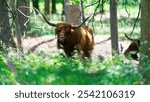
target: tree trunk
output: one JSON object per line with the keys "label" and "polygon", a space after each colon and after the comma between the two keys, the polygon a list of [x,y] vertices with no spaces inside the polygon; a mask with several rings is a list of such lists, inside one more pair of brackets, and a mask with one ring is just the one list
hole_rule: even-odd
{"label": "tree trunk", "polygon": [[[32,4],[34,8],[35,8],[39,11],[40,11],[39,6],[39,0],[32,0]],[[38,14],[37,10],[36,13],[37,14]]]}
{"label": "tree trunk", "polygon": [[104,11],[104,2],[106,1],[103,0],[101,1],[102,5],[100,7],[100,13],[102,13],[103,15]]}
{"label": "tree trunk", "polygon": [[[32,28],[30,27],[29,18],[27,17],[30,13],[28,8],[21,8],[19,10],[22,11],[17,13],[18,14],[17,16],[18,16],[18,23],[19,23],[22,32],[29,30]],[[17,9],[22,6],[26,6],[26,7],[29,7],[29,0],[17,0],[16,7]],[[23,14],[25,14],[24,16]],[[22,13],[24,13],[22,14]],[[22,12],[22,13],[21,12]],[[26,15],[26,16],[25,16]]]}
{"label": "tree trunk", "polygon": [[65,4],[64,9],[66,18],[66,22],[70,24],[77,25],[79,25],[81,22],[81,17],[80,10],[80,6],[78,5],[73,5],[75,4],[70,5],[69,2],[69,0],[64,0],[64,4],[65,2],[64,6]]}
{"label": "tree trunk", "polygon": [[0,41],[1,45],[5,44],[7,48],[8,47],[16,47],[13,39],[11,28],[9,21],[8,10],[7,5],[6,7],[7,0],[6,0],[6,4],[3,0],[0,0]]}
{"label": "tree trunk", "polygon": [[118,27],[117,23],[118,25],[117,20],[117,0],[110,0],[110,23],[111,37],[111,41],[112,51],[112,55],[117,54],[115,53],[119,53],[118,44]]}
{"label": "tree trunk", "polygon": [[[18,17],[19,16],[16,16],[14,20],[15,24],[15,30],[17,42],[17,47],[21,53],[22,52],[23,52],[22,40],[21,33],[21,28],[18,22],[19,22]],[[17,15],[17,13],[15,14]]]}
{"label": "tree trunk", "polygon": [[82,0],[81,0],[81,4],[82,16],[82,21],[86,20],[85,19],[84,10],[84,6],[83,5],[84,1]]}
{"label": "tree trunk", "polygon": [[44,6],[45,4],[44,9],[44,14],[49,15],[50,13],[50,0],[43,0],[45,1],[44,4],[45,2]]}
{"label": "tree trunk", "polygon": [[15,0],[10,0],[10,5],[13,11],[14,9],[15,11]]}
{"label": "tree trunk", "polygon": [[149,60],[150,58],[150,29],[149,31],[150,25],[150,0],[141,0],[141,44],[140,53],[145,55],[148,56]]}
{"label": "tree trunk", "polygon": [[64,0],[62,0],[62,11],[61,16],[61,20],[64,21],[64,14],[65,16],[64,7],[65,5]]}
{"label": "tree trunk", "polygon": [[14,20],[15,24],[15,30],[17,41],[17,46],[20,51],[23,52],[22,39],[21,35],[22,36],[25,32],[26,35],[27,30],[30,30],[30,27],[29,18],[27,17],[30,13],[28,8],[21,8],[19,7],[24,6],[29,7],[29,0],[17,0],[16,7],[16,9],[18,9],[18,7],[21,12],[17,11],[16,13],[15,22]]}
{"label": "tree trunk", "polygon": [[52,14],[55,14],[56,12],[56,0],[52,0]]}

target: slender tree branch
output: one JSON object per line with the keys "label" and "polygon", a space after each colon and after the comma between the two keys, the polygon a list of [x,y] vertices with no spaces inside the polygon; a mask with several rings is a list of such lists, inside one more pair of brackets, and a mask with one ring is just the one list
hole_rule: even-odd
{"label": "slender tree branch", "polygon": [[133,28],[129,36],[133,36],[132,35],[136,26],[138,20],[140,16],[141,7],[141,3],[139,6],[138,16],[137,14],[137,16],[134,23]]}

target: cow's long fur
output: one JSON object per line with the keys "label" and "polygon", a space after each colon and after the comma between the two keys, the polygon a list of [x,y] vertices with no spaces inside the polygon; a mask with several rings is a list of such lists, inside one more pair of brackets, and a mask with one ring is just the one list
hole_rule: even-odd
{"label": "cow's long fur", "polygon": [[130,56],[133,60],[137,60],[138,61],[139,60],[138,56],[140,44],[140,40],[138,39],[133,39],[129,37],[125,34],[126,38],[132,41],[128,47],[125,51],[124,53],[125,57],[129,57]]}
{"label": "cow's long fur", "polygon": [[[91,53],[93,49],[94,44],[94,40],[93,33],[92,29],[91,29],[87,27],[83,28],[84,27],[78,27],[80,28],[73,27],[69,24],[63,23],[58,23],[56,27],[57,42],[57,46],[59,50],[60,48],[64,50],[64,51],[67,56],[71,56],[74,50],[77,50],[79,54],[83,53],[83,56],[90,58],[91,57]],[[63,38],[63,42],[62,40],[61,38]]]}
{"label": "cow's long fur", "polygon": [[129,57],[130,56],[133,60],[137,60],[138,62],[138,59],[139,47],[136,41],[132,41],[131,43],[125,51],[124,53],[125,57]]}

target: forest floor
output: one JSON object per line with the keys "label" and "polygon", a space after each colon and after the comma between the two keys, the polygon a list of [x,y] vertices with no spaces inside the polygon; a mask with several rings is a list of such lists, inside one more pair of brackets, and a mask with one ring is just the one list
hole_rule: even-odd
{"label": "forest floor", "polygon": [[[56,46],[56,38],[55,36],[51,36],[45,35],[47,36],[35,37],[28,37],[24,38],[23,43],[24,53],[28,53],[27,54],[31,52],[34,53],[34,52],[38,52],[42,51],[46,53],[47,54],[52,54],[57,52],[58,50]],[[103,41],[109,38],[110,37],[102,35],[98,35],[94,37],[95,42],[94,49],[92,54],[92,58],[100,58],[101,60],[106,59],[111,57],[111,41],[110,39],[106,41]],[[119,45],[119,49],[121,53],[125,52],[124,51],[128,46],[130,42],[128,41],[119,41]],[[121,47],[120,45],[122,45],[123,49],[123,51],[121,52]]]}

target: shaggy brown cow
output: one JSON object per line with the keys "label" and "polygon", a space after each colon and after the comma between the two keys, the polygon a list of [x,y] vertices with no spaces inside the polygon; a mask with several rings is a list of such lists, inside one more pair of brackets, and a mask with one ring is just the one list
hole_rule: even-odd
{"label": "shaggy brown cow", "polygon": [[93,49],[94,44],[94,40],[93,33],[92,29],[91,29],[87,27],[81,27],[85,22],[88,18],[82,23],[78,26],[73,26],[70,24],[62,23],[54,24],[49,22],[43,14],[42,15],[43,17],[48,24],[52,26],[56,27],[55,31],[57,38],[57,45],[58,49],[63,49],[66,55],[68,56],[72,56],[73,51],[76,50],[77,50],[79,54],[81,54],[85,57],[91,58],[89,57],[91,57],[91,53]]}
{"label": "shaggy brown cow", "polygon": [[58,48],[59,48],[63,49],[65,53],[67,56],[71,56],[73,51],[76,50],[81,54],[83,51],[83,56],[85,56],[89,58],[91,57],[91,53],[93,49],[94,44],[94,40],[92,30],[90,28],[86,28],[80,27],[79,28],[73,27],[69,24],[63,23],[58,23],[56,27],[57,42]]}
{"label": "shaggy brown cow", "polygon": [[128,39],[132,41],[128,48],[126,49],[124,53],[125,57],[129,57],[129,56],[134,60],[138,61],[138,59],[139,59],[137,54],[139,53],[140,41],[139,39],[133,39],[129,38],[125,33],[125,35]]}

